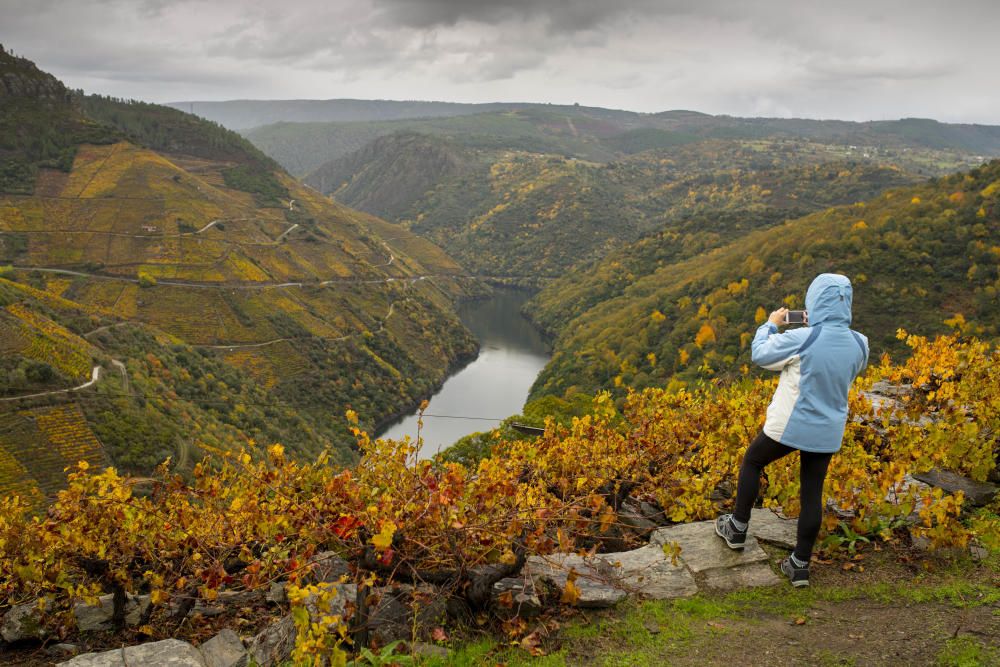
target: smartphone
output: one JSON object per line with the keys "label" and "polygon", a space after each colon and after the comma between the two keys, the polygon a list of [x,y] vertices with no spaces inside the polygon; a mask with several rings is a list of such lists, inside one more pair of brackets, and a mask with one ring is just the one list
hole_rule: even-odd
{"label": "smartphone", "polygon": [[807,312],[803,310],[790,310],[786,312],[785,321],[786,324],[805,324],[807,321]]}

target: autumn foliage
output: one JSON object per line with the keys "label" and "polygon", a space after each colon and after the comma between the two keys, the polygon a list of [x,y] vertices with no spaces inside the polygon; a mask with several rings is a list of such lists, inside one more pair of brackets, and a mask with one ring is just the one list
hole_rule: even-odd
{"label": "autumn foliage", "polygon": [[[651,389],[631,394],[618,406],[607,393],[596,396],[591,413],[562,428],[551,421],[538,439],[498,443],[492,455],[473,466],[417,459],[414,442],[374,441],[354,426],[363,458],[354,470],[336,470],[323,455],[312,464],[289,460],[280,444],[271,446],[264,457],[222,452],[198,464],[189,481],[171,473],[168,461],[149,479],[123,478],[114,469],[92,470],[84,462],[69,472],[69,484],[43,516],[30,516],[27,503],[14,496],[0,501],[0,608],[44,596],[53,602],[50,623],[59,635],[72,633],[71,601],[92,601],[103,591],[149,591],[154,604],[146,622],[149,634],[165,633],[172,624],[159,622],[187,611],[196,599],[214,599],[222,589],[259,589],[285,578],[296,609],[331,592],[309,584],[310,558],[321,550],[334,550],[348,560],[361,591],[384,582],[433,583],[480,614],[496,607],[492,583],[519,571],[530,553],[601,550],[618,525],[618,511],[629,496],[658,505],[671,522],[712,518],[720,508],[712,492],[734,481],[745,447],[760,427],[774,381],[750,378],[733,384],[675,391]],[[884,359],[856,383],[843,449],[832,459],[825,498],[840,511],[826,513],[825,532],[832,538],[843,528],[873,538],[900,539],[907,523],[937,546],[966,545],[972,538],[995,550],[1000,526],[991,513],[962,514],[963,496],[907,488],[905,475],[943,466],[979,480],[995,475],[1000,409],[998,351],[987,343],[948,336],[930,340],[900,332],[913,353],[901,366]],[[339,656],[358,635],[354,605],[317,623],[301,611],[298,656]],[[774,464],[762,492],[764,504],[797,514],[798,476],[795,460]],[[877,410],[862,392],[880,377],[912,388],[897,404]],[[835,550],[837,540],[827,538],[825,549]]]}

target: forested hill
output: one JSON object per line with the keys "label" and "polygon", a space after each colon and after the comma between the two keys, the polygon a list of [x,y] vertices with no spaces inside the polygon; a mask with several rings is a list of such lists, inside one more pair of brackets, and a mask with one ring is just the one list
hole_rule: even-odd
{"label": "forested hill", "polygon": [[475,342],[453,313],[453,298],[482,288],[460,277],[463,270],[437,247],[388,222],[334,203],[303,186],[236,133],[170,108],[76,94],[23,58],[0,54],[0,158],[5,179],[0,186],[0,492],[15,483],[35,498],[52,491],[66,465],[80,458],[110,461],[129,471],[145,472],[170,455],[186,469],[205,451],[281,441],[296,455],[311,456],[329,446],[340,463],[355,459],[344,411],[352,408],[369,428],[425,397],[456,362],[474,353]]}
{"label": "forested hill", "polygon": [[332,192],[338,200],[397,221],[444,248],[468,269],[479,274],[532,283],[597,259],[647,234],[669,229],[684,236],[687,251],[711,247],[749,229],[764,227],[833,205],[864,200],[887,188],[917,181],[918,177],[892,164],[853,159],[843,151],[829,146],[795,141],[708,141],[665,147],[604,164],[523,150],[492,149],[471,145],[463,137],[445,138],[432,135],[397,134],[384,137],[310,177],[309,182]]}
{"label": "forested hill", "polygon": [[[380,121],[427,118],[443,118],[484,113],[536,108],[549,109],[571,109],[579,107],[538,103],[499,102],[493,103],[456,103],[450,102],[338,99],[325,100],[248,100],[171,102],[166,105],[218,123],[230,129],[240,131],[275,123],[304,123]],[[633,115],[629,112],[605,109],[592,109],[594,113]]]}
{"label": "forested hill", "polygon": [[[548,153],[603,162],[644,151],[706,140],[743,141],[769,140],[802,141],[853,148],[857,157],[870,160],[902,159],[894,154],[912,151],[940,151],[953,158],[955,154],[984,157],[1000,156],[1000,126],[943,123],[930,119],[911,118],[868,122],[774,118],[745,118],[680,111],[647,114],[601,108],[548,105],[522,105],[517,108],[432,118],[407,116],[389,120],[376,114],[349,122],[288,122],[288,118],[270,125],[241,130],[252,142],[294,174],[303,177],[326,163],[358,149],[378,137],[403,130],[455,137],[479,145]],[[941,159],[919,165],[924,175],[937,175]]]}
{"label": "forested hill", "polygon": [[550,284],[530,305],[530,311],[542,325],[558,334],[553,358],[536,383],[532,396],[555,395],[606,388],[623,393],[625,388],[729,376],[750,363],[748,345],[755,328],[779,305],[802,309],[805,289],[819,272],[843,272],[854,281],[854,326],[870,338],[873,359],[883,352],[902,348],[895,335],[899,327],[928,335],[953,329],[991,339],[1000,334],[1000,160],[979,168],[910,187],[891,190],[866,202],[830,208],[765,230],[754,231],[708,253],[684,252],[684,237],[670,231],[648,238]]}

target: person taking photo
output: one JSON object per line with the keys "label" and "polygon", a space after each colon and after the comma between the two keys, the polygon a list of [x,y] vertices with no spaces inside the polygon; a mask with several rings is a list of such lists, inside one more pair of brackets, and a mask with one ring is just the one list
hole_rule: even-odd
{"label": "person taking photo", "polygon": [[800,514],[797,526],[797,544],[792,554],[781,563],[780,569],[796,587],[809,585],[809,564],[822,519],[822,490],[831,457],[840,449],[848,413],[848,393],[853,380],[867,367],[869,350],[867,337],[851,329],[852,287],[847,276],[825,273],[814,278],[807,291],[803,327],[779,333],[779,328],[788,323],[788,308],[776,309],[758,329],[751,344],[752,362],[766,369],[781,372],[779,383],[767,411],[765,425],[747,449],[740,469],[734,511],[717,517],[715,531],[732,549],[742,549],[746,544],[752,507],[758,496],[761,474],[765,466],[795,451],[800,453]]}

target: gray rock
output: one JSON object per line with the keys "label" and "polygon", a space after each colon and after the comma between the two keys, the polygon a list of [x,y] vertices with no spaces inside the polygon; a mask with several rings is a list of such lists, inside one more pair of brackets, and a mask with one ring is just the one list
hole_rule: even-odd
{"label": "gray rock", "polygon": [[870,391],[873,393],[888,396],[905,396],[913,393],[913,386],[908,384],[900,385],[894,385],[884,380],[872,384]]}
{"label": "gray rock", "polygon": [[10,608],[4,616],[0,629],[0,634],[6,642],[14,642],[29,639],[42,639],[49,633],[42,623],[43,613],[40,608],[37,601],[33,601],[16,605]]}
{"label": "gray rock", "polygon": [[269,602],[275,604],[283,604],[287,603],[286,582],[273,582],[265,598]]}
{"label": "gray rock", "polygon": [[780,517],[769,509],[754,508],[751,513],[751,518],[749,524],[749,533],[759,541],[783,547],[789,549],[795,549],[796,542],[797,521]]}
{"label": "gray rock", "polygon": [[641,548],[625,552],[602,554],[598,557],[607,562],[614,569],[616,585],[623,589],[649,599],[668,599],[693,595],[698,591],[697,586],[690,572],[679,561],[676,566],[665,554],[661,545],[648,545]]}
{"label": "gray rock", "polygon": [[534,580],[529,577],[512,577],[503,579],[494,584],[494,592],[498,596],[510,590],[512,604],[508,613],[501,607],[501,613],[506,616],[517,616],[523,618],[531,618],[537,616],[544,608]]}
{"label": "gray rock", "polygon": [[248,655],[241,639],[233,630],[226,628],[200,646],[199,648],[207,667],[245,667],[248,661]]}
{"label": "gray rock", "polygon": [[[74,604],[74,612],[78,629],[82,632],[102,631],[112,629],[113,603],[113,594],[107,594],[99,598],[99,605],[93,606],[82,603]],[[143,614],[151,604],[150,596],[146,595],[126,595],[125,622],[127,626],[134,626],[138,625]]]}
{"label": "gray rock", "polygon": [[891,412],[903,407],[902,403],[893,397],[879,393],[873,392],[860,392],[872,405],[875,416],[883,412]]}
{"label": "gray rock", "polygon": [[60,663],[58,667],[207,667],[198,649],[185,642],[175,639],[167,639],[160,641],[97,653],[91,653],[78,656],[66,662]]}
{"label": "gray rock", "polygon": [[380,599],[369,609],[368,624],[371,638],[375,640],[379,645],[386,645],[394,641],[410,639],[412,634],[412,616],[407,608],[397,597],[387,590],[383,590]]}
{"label": "gray rock", "polygon": [[989,550],[982,546],[975,544],[971,544],[969,547],[969,553],[973,560],[978,562],[986,559],[989,555]]}
{"label": "gray rock", "polygon": [[403,602],[411,611],[411,618],[415,609],[417,629],[429,629],[435,626],[443,625],[447,619],[447,595],[433,585],[423,584],[416,586],[401,586],[400,591],[405,595]]}
{"label": "gray rock", "polygon": [[1000,487],[987,482],[978,482],[953,472],[935,468],[927,472],[914,475],[916,479],[932,486],[938,487],[950,493],[962,491],[967,502],[975,506],[982,506],[988,504],[997,494]]}
{"label": "gray rock", "polygon": [[642,500],[639,505],[640,513],[646,518],[656,523],[661,526],[668,524],[668,521],[662,509],[651,503]]}
{"label": "gray rock", "polygon": [[584,608],[601,608],[613,606],[627,595],[625,591],[616,587],[611,583],[616,574],[613,567],[599,557],[585,559],[576,554],[557,553],[546,556],[530,556],[525,566],[525,575],[547,580],[559,590],[565,589],[568,575],[571,570],[577,573],[575,583],[581,594],[576,606]]}
{"label": "gray rock", "polygon": [[723,591],[731,591],[749,587],[770,586],[781,583],[781,578],[776,575],[767,562],[755,563],[729,568],[720,568],[703,571],[704,583],[708,588]]}
{"label": "gray rock", "polygon": [[347,604],[355,602],[357,595],[357,586],[354,584],[335,584],[330,587],[337,593],[331,597],[329,601],[329,605],[325,608],[321,609],[317,603],[317,597],[314,595],[307,596],[304,603],[311,616],[315,619],[322,615],[336,615],[345,616]]}
{"label": "gray rock", "polygon": [[618,513],[618,519],[621,524],[627,527],[640,536],[645,537],[661,526],[657,523],[647,518],[643,515],[639,506],[628,503],[624,503]]}
{"label": "gray rock", "polygon": [[411,645],[411,654],[425,658],[430,658],[447,659],[449,655],[449,650],[443,647],[426,643],[418,642]]}
{"label": "gray rock", "polygon": [[230,591],[226,590],[218,592],[218,597],[214,600],[198,600],[189,612],[189,617],[198,614],[207,617],[217,616],[225,613],[227,608],[250,606],[262,599],[263,594],[259,591]]}
{"label": "gray rock", "polygon": [[651,544],[661,545],[675,541],[681,548],[680,557],[692,572],[697,573],[712,569],[736,567],[753,563],[767,561],[767,555],[759,545],[753,535],[748,535],[746,546],[741,551],[728,548],[723,540],[716,535],[713,521],[702,521],[659,529],[652,535]]}
{"label": "gray rock", "polygon": [[292,616],[288,615],[273,623],[258,634],[249,644],[248,653],[259,667],[272,667],[288,660],[294,648],[297,632]]}
{"label": "gray rock", "polygon": [[334,583],[339,581],[342,576],[350,576],[351,572],[349,564],[334,551],[325,551],[317,554],[309,561],[314,565],[309,578],[314,582]]}
{"label": "gray rock", "polygon": [[853,510],[839,507],[832,498],[827,501],[826,510],[827,511],[835,515],[838,519],[845,520],[853,519],[856,515]]}
{"label": "gray rock", "polygon": [[83,651],[83,647],[77,644],[67,643],[59,643],[46,647],[45,652],[51,657],[57,659],[75,656]]}

